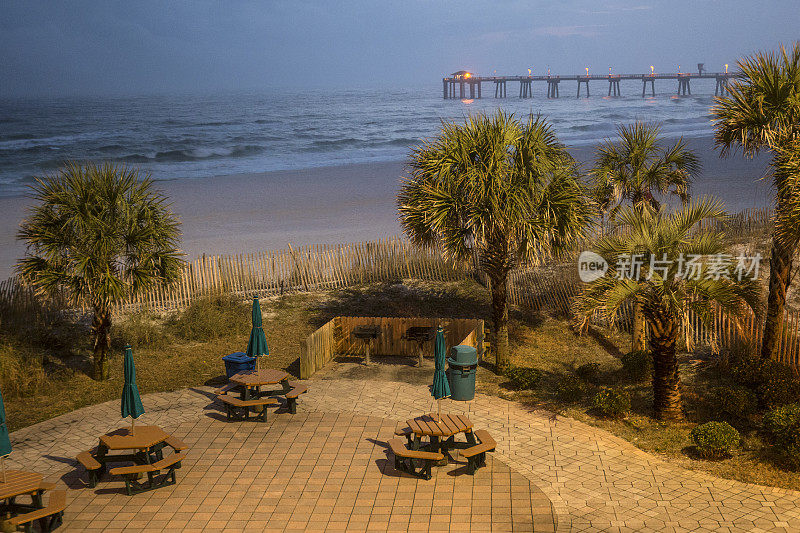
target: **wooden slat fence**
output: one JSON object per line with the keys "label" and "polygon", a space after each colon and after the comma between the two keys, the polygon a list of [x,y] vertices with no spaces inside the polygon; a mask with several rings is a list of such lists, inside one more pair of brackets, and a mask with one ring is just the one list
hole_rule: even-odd
{"label": "wooden slat fence", "polygon": [[[248,298],[256,295],[264,297],[293,291],[338,288],[357,284],[413,278],[437,281],[452,281],[473,277],[473,270],[468,267],[454,266],[445,261],[436,250],[414,248],[409,241],[399,238],[388,238],[372,242],[336,245],[313,245],[296,248],[289,246],[286,250],[226,256],[204,256],[187,264],[178,283],[173,288],[159,287],[122,303],[116,310],[119,314],[141,310],[166,311],[183,309],[196,299],[213,294],[230,294]],[[0,284],[0,300],[10,301],[21,298],[20,294],[28,291],[20,287],[14,277]]]}

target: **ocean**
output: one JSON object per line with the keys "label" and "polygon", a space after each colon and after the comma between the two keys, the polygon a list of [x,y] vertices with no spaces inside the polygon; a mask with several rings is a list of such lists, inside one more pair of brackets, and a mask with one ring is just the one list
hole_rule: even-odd
{"label": "ocean", "polygon": [[54,172],[66,160],[114,161],[138,167],[157,180],[183,179],[405,159],[410,147],[435,134],[442,121],[459,120],[476,111],[491,112],[499,107],[520,117],[539,112],[551,121],[561,140],[569,146],[589,145],[613,135],[617,125],[638,119],[661,123],[665,137],[699,137],[711,134],[710,108],[713,103],[714,80],[693,80],[694,96],[677,97],[673,81],[661,81],[655,97],[642,98],[640,82],[622,82],[622,97],[608,99],[604,82],[592,84],[593,97],[575,99],[572,83],[562,83],[560,99],[545,99],[545,84],[534,84],[534,99],[519,99],[515,92],[517,85],[510,81],[507,99],[494,99],[491,85],[485,83],[482,100],[443,100],[439,83],[416,89],[276,91],[198,96],[71,97],[65,98],[0,100],[0,197],[23,194],[35,177]]}

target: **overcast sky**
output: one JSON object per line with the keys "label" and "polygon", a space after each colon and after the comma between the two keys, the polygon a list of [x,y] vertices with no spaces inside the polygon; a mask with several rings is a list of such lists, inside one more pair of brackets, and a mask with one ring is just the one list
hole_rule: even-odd
{"label": "overcast sky", "polygon": [[532,66],[534,73],[574,74],[589,66],[593,72],[644,72],[653,64],[657,71],[694,70],[700,61],[711,71],[722,70],[725,62],[733,65],[739,56],[800,39],[800,2],[796,0],[489,0],[455,1],[417,0],[219,0],[122,0],[66,1],[1,0],[0,5],[0,96],[177,92],[209,92],[306,86],[319,87],[421,86],[439,84],[443,75],[464,68],[483,74],[523,74]]}

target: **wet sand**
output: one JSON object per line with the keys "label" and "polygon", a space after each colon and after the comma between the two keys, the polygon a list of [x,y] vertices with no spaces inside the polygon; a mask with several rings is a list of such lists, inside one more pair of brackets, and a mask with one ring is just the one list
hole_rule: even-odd
{"label": "wet sand", "polygon": [[[303,244],[357,242],[400,234],[395,200],[403,170],[403,162],[374,163],[239,175],[203,179],[160,181],[156,184],[170,199],[182,222],[183,238],[182,248],[190,259],[206,255],[242,253],[285,248],[289,242],[295,247]],[[721,160],[710,139],[689,139],[689,144],[702,160],[703,171],[693,185],[692,195],[712,194],[723,200],[730,211],[771,205],[770,181],[761,179],[768,170],[768,159],[746,160],[738,154]],[[0,280],[11,275],[15,261],[24,254],[24,246],[14,238],[30,200],[19,198],[0,198]],[[588,162],[592,156],[592,148],[580,147],[571,151],[580,162]]]}

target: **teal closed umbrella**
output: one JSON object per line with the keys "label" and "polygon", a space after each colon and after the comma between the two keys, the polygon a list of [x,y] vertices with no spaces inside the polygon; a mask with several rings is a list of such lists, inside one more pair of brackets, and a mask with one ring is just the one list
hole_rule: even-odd
{"label": "teal closed umbrella", "polygon": [[1,391],[0,394],[0,463],[2,463],[2,479],[4,483],[6,479],[5,458],[12,450],[10,440],[9,432],[6,421],[6,414]]}
{"label": "teal closed umbrella", "polygon": [[136,382],[136,372],[132,353],[132,349],[130,345],[126,345],[124,353],[124,382],[121,401],[121,413],[123,418],[131,416],[131,435],[134,431],[134,420],[143,414],[145,411],[141,401],[139,391]]}
{"label": "teal closed umbrella", "polygon": [[265,335],[262,326],[262,315],[259,301],[257,296],[253,297],[252,316],[252,329],[246,353],[247,356],[254,357],[268,356],[269,352]]}
{"label": "teal closed umbrella", "polygon": [[451,396],[449,384],[445,371],[446,344],[443,329],[439,327],[436,335],[434,347],[434,377],[431,392],[432,396],[437,400],[438,412],[439,419],[441,415],[441,399]]}

